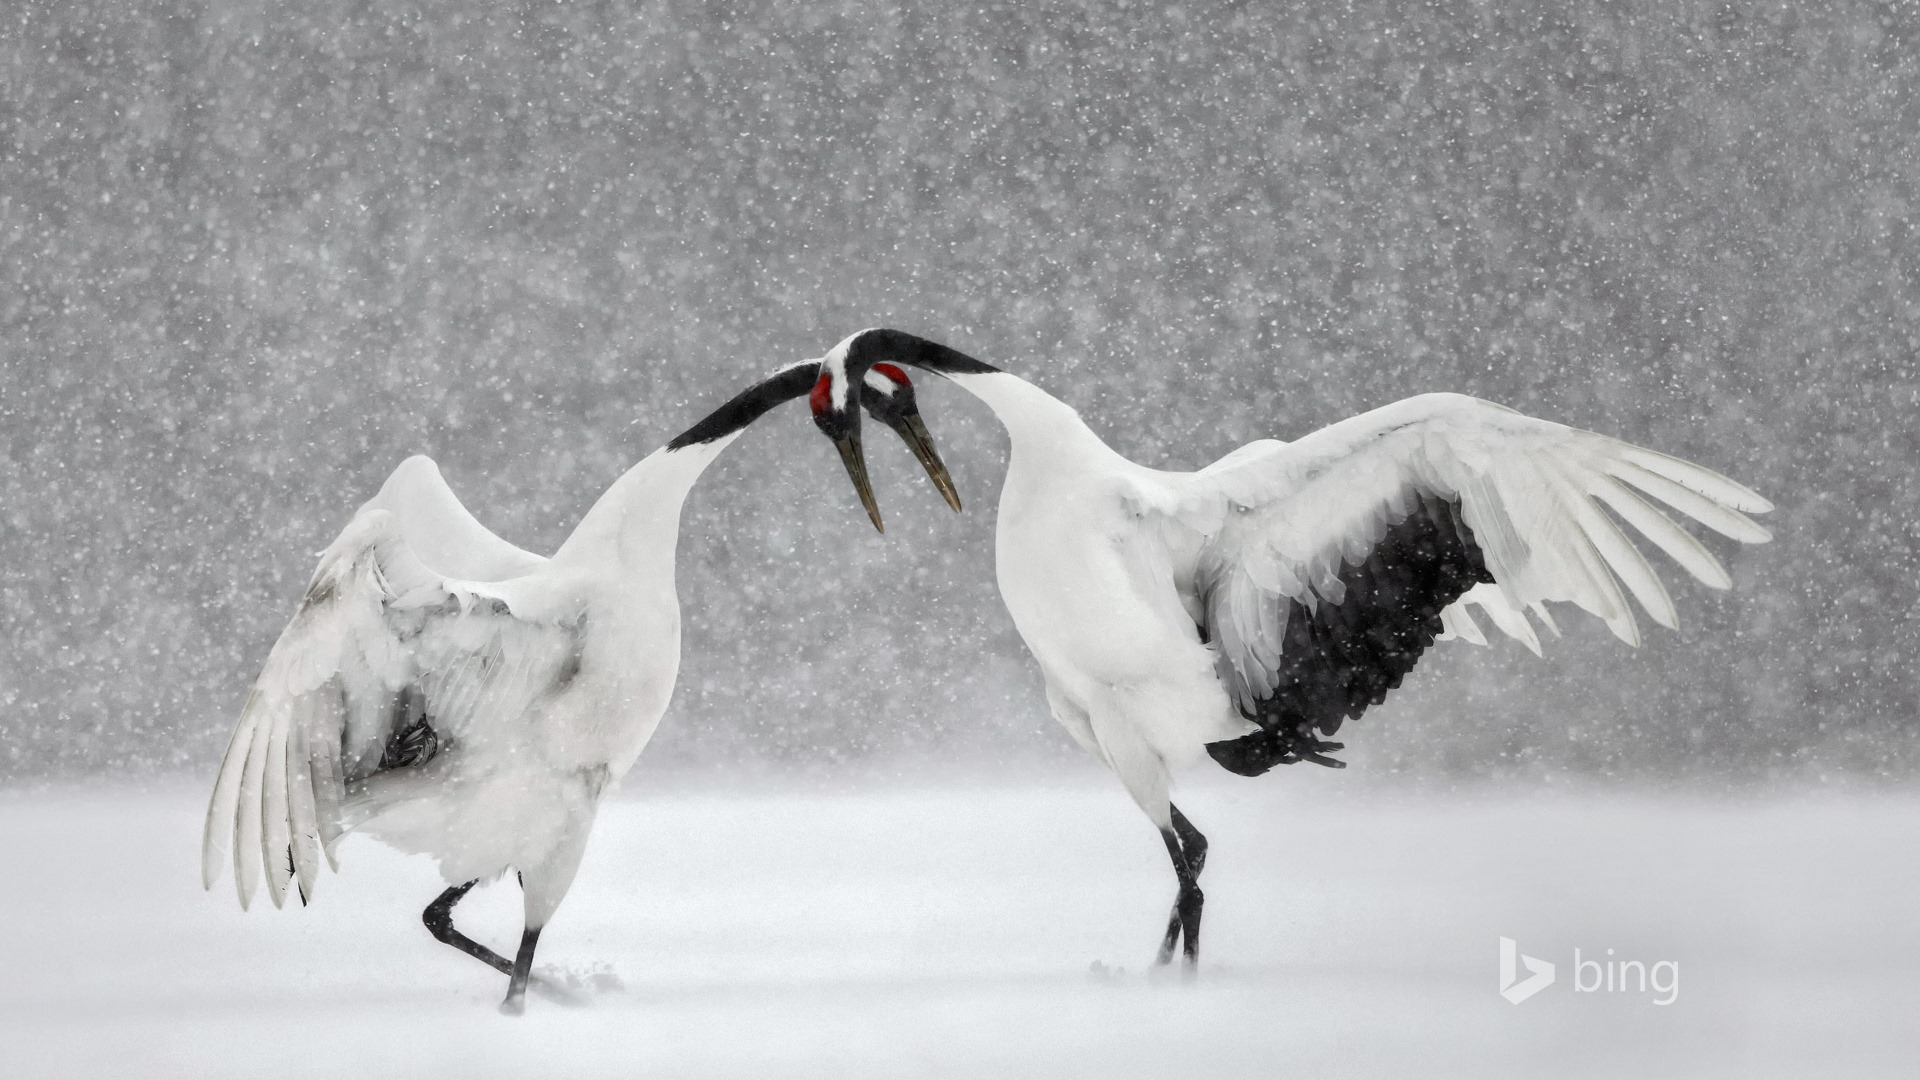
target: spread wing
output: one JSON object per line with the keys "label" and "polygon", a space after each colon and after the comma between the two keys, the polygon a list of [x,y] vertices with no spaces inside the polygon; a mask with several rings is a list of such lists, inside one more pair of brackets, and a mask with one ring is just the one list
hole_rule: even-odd
{"label": "spread wing", "polygon": [[1501,629],[1537,648],[1526,611],[1552,626],[1544,602],[1568,601],[1599,617],[1625,642],[1639,644],[1638,627],[1621,585],[1657,623],[1672,628],[1678,619],[1669,593],[1615,516],[1704,583],[1724,589],[1731,581],[1712,554],[1649,499],[1740,542],[1765,542],[1770,534],[1745,515],[1772,509],[1760,495],[1705,468],[1611,438],[1536,419],[1466,396],[1439,394],[1412,398],[1341,422],[1292,443],[1256,442],[1199,473],[1174,480],[1159,510],[1194,538],[1185,590],[1218,652],[1239,707],[1263,732],[1212,748],[1226,767],[1251,773],[1319,754],[1315,731],[1329,735],[1399,684],[1425,647],[1444,632],[1484,641],[1462,600],[1480,605]]}
{"label": "spread wing", "polygon": [[208,811],[203,840],[203,883],[210,888],[230,854],[242,906],[249,904],[263,874],[276,907],[283,902],[289,880],[296,880],[303,901],[313,893],[321,853],[332,863],[348,787],[384,770],[420,767],[437,752],[520,717],[569,679],[578,666],[578,623],[522,617],[514,611],[506,586],[449,578],[427,566],[411,544],[394,512],[370,502],[324,553],[298,611],[276,643],[247,699],[220,769]]}
{"label": "spread wing", "polygon": [[500,581],[520,577],[544,565],[547,560],[498,537],[472,515],[447,484],[436,462],[423,454],[406,458],[391,474],[378,493],[359,510],[383,509],[394,514],[402,534],[422,561],[442,573],[460,579],[476,581]]}

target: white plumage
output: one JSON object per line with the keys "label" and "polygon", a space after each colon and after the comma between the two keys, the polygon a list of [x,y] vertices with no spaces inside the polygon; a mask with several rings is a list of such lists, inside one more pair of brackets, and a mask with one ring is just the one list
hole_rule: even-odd
{"label": "white plumage", "polygon": [[1552,630],[1546,602],[1564,600],[1592,613],[1629,645],[1641,642],[1629,593],[1655,622],[1672,628],[1678,613],[1655,571],[1603,506],[1708,586],[1726,589],[1731,579],[1708,549],[1654,506],[1652,500],[1742,543],[1770,538],[1747,514],[1771,509],[1764,497],[1711,471],[1662,454],[1455,394],[1420,395],[1329,426],[1293,443],[1260,440],[1193,474],[1145,468],[1115,453],[1066,405],[1023,379],[911,334],[870,329],[835,346],[850,378],[883,361],[940,372],[987,404],[1009,432],[1011,454],[999,507],[995,560],[1001,596],[1043,673],[1051,711],[1080,744],[1109,764],[1164,837],[1182,887],[1160,951],[1163,963],[1184,933],[1188,962],[1196,960],[1205,840],[1168,800],[1171,770],[1210,751],[1227,768],[1250,775],[1305,759],[1333,765],[1324,736],[1391,690],[1436,636],[1486,642],[1468,606],[1480,607],[1499,629],[1540,651],[1530,615]]}
{"label": "white plumage", "polygon": [[[572,882],[601,792],[628,770],[656,727],[670,696],[679,664],[679,615],[673,571],[680,505],[695,480],[735,435],[686,449],[658,451],[631,470],[599,501],[551,561],[511,547],[473,521],[425,457],[405,462],[324,553],[300,609],[273,649],[246,704],[216,781],[203,843],[203,879],[210,887],[230,856],[243,907],[263,877],[277,906],[293,883],[303,900],[314,895],[322,853],[331,861],[341,835],[356,828],[405,850],[435,856],[450,885],[519,871],[529,931],[543,928]],[[428,717],[433,744],[420,763],[399,767],[388,752],[395,739]],[[422,550],[473,578],[461,577],[426,562]]]}
{"label": "white plumage", "polygon": [[[1469,594],[1505,630],[1539,650],[1518,611],[1546,616],[1545,601],[1568,601],[1600,618],[1629,646],[1642,643],[1635,618],[1619,587],[1622,582],[1656,623],[1673,629],[1678,613],[1657,575],[1629,538],[1598,507],[1604,504],[1702,582],[1724,590],[1732,581],[1708,549],[1646,501],[1648,495],[1733,539],[1758,544],[1770,536],[1742,512],[1765,512],[1771,505],[1754,492],[1691,463],[1461,395],[1430,394],[1401,401],[1322,429],[1295,443],[1258,442],[1194,474],[1160,473],[1139,482],[1142,515],[1174,531],[1173,545],[1200,545],[1182,584],[1191,595],[1208,597],[1209,625],[1218,626],[1242,704],[1272,691],[1271,671],[1279,659],[1279,629],[1268,617],[1280,595],[1311,607],[1344,599],[1337,569],[1363,560],[1390,524],[1405,520],[1421,494],[1458,501],[1494,581]],[[1442,614],[1458,626],[1472,625],[1457,602]]]}
{"label": "white plumage", "polygon": [[[792,365],[751,388],[616,480],[550,560],[519,549],[487,531],[456,498],[431,460],[417,456],[402,463],[324,552],[297,613],[275,644],[245,705],[218,774],[205,825],[201,871],[209,888],[230,861],[242,906],[249,905],[263,877],[276,907],[293,887],[304,902],[314,895],[323,855],[331,864],[342,835],[355,830],[436,859],[450,887],[425,913],[435,936],[511,975],[506,1006],[517,1011],[528,979],[534,942],[571,885],[601,795],[631,767],[658,725],[672,693],[680,659],[680,617],[674,574],[681,507],[698,477],[754,418],[817,385],[813,363]],[[526,932],[513,964],[453,929],[450,909],[473,883],[516,870],[523,888]],[[877,377],[862,397],[945,479],[905,381]]]}

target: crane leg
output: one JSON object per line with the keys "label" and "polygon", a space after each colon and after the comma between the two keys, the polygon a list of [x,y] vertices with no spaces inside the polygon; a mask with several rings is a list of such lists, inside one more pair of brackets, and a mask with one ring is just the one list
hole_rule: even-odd
{"label": "crane leg", "polygon": [[501,1012],[511,1015],[518,1015],[524,1012],[525,1006],[524,999],[530,977],[533,957],[542,928],[528,927],[524,930],[520,947],[510,972],[510,987],[506,998],[501,1005]]}
{"label": "crane leg", "polygon": [[488,964],[503,974],[514,974],[514,966],[496,952],[474,941],[458,931],[452,924],[452,908],[478,883],[477,879],[447,889],[426,908],[423,914],[423,921],[436,940],[451,946]]}
{"label": "crane leg", "polygon": [[1172,827],[1162,833],[1179,883],[1179,892],[1172,909],[1157,960],[1161,966],[1170,963],[1176,946],[1185,938],[1184,959],[1189,971],[1197,965],[1199,930],[1204,897],[1196,882],[1205,864],[1208,844],[1206,839],[1176,807],[1169,803]]}

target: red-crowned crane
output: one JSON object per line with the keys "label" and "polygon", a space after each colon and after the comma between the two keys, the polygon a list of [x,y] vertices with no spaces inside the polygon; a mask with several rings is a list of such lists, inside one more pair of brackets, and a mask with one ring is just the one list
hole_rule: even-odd
{"label": "red-crowned crane", "polygon": [[1161,471],[1136,464],[1113,451],[1066,405],[1031,383],[942,345],[900,331],[873,329],[850,336],[823,357],[813,404],[817,426],[838,439],[859,428],[842,389],[882,366],[903,365],[941,374],[989,406],[1009,433],[1010,455],[997,521],[996,578],[1006,607],[1043,673],[1050,711],[1079,744],[1108,764],[1163,837],[1179,886],[1157,959],[1166,964],[1183,939],[1187,969],[1197,963],[1206,839],[1169,800],[1170,770],[1207,753],[1231,772],[1249,776],[1302,760],[1337,766],[1329,736],[1399,685],[1426,647],[1443,635],[1485,642],[1464,605],[1478,603],[1501,629],[1539,651],[1528,611],[1552,628],[1545,601],[1568,601],[1592,613],[1631,646],[1641,639],[1621,585],[1657,624],[1676,626],[1675,604],[1646,560],[1602,505],[1710,587],[1729,588],[1730,577],[1706,547],[1653,506],[1648,497],[1736,541],[1760,544],[1770,534],[1745,515],[1772,509],[1766,498],[1712,471],[1660,453],[1453,393],[1416,396],[1334,424],[1292,443],[1257,440],[1196,473]]}
{"label": "red-crowned crane", "polygon": [[[230,857],[241,904],[248,906],[263,875],[277,907],[293,882],[303,903],[313,895],[322,855],[337,869],[335,846],[351,830],[436,859],[449,886],[423,913],[433,937],[483,961],[510,978],[503,1012],[522,1012],[537,938],[570,888],[601,796],[628,771],[663,718],[680,661],[680,613],[674,581],[681,506],[703,471],[758,417],[817,385],[815,364],[791,365],[749,388],[625,473],[601,496],[551,560],[525,551],[493,535],[467,512],[428,457],[405,460],[323,553],[300,608],[271,651],[242,711],[213,790],[203,836],[202,879],[209,889]],[[512,962],[454,929],[451,909],[476,883],[517,870],[524,898],[524,933]],[[898,430],[950,501],[952,489],[903,377],[868,374],[861,398],[874,416]],[[880,520],[863,472],[856,481],[877,528]],[[861,458],[856,431],[841,449],[850,462]]]}

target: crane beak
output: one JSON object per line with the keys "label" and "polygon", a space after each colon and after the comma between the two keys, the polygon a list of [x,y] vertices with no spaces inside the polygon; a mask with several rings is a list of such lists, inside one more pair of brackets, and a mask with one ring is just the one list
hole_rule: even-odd
{"label": "crane beak", "polygon": [[893,427],[912,452],[949,506],[957,513],[963,509],[955,486],[947,469],[936,450],[930,433],[916,411],[903,417]]}
{"label": "crane beak", "polygon": [[870,482],[858,431],[833,441],[839,451],[850,478],[876,530],[884,534],[884,526]]}

